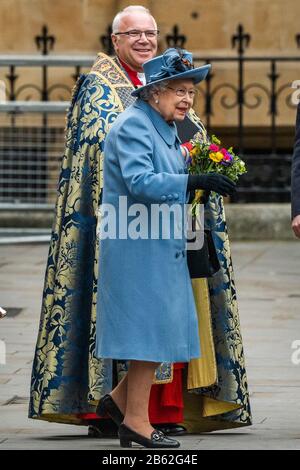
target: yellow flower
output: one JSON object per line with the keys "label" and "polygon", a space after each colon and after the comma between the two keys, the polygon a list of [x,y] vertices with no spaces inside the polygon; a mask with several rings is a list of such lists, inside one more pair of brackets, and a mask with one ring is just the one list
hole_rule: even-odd
{"label": "yellow flower", "polygon": [[223,154],[220,152],[212,152],[209,154],[209,158],[215,162],[219,163],[223,158]]}
{"label": "yellow flower", "polygon": [[194,148],[190,151],[190,156],[192,157],[197,155],[197,150],[198,149]]}

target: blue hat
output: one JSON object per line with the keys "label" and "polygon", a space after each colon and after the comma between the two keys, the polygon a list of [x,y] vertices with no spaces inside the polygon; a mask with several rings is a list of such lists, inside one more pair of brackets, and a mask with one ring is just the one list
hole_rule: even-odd
{"label": "blue hat", "polygon": [[191,53],[183,49],[169,48],[161,55],[147,61],[143,65],[146,81],[146,85],[138,88],[132,92],[132,96],[138,96],[140,92],[150,86],[167,80],[182,79],[192,79],[196,84],[205,79],[211,67],[210,64],[196,68],[193,65],[193,58]]}

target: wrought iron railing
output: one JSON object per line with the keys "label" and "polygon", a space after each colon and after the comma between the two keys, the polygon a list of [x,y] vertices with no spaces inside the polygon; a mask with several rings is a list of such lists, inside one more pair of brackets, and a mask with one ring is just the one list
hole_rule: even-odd
{"label": "wrought iron railing", "polygon": [[[54,205],[56,199],[57,185],[64,145],[65,113],[69,102],[10,102],[0,105],[0,152],[0,208],[6,209],[16,207],[27,209],[42,206],[46,208]],[[11,115],[15,120],[12,126],[10,119]]]}
{"label": "wrought iron railing", "polygon": [[[293,143],[295,105],[292,101],[292,81],[298,79],[300,55],[289,56],[251,57],[244,55],[252,39],[240,25],[232,39],[232,46],[237,52],[229,57],[195,57],[195,64],[212,63],[212,72],[200,88],[201,101],[199,105],[201,115],[209,131],[217,133],[227,145],[233,144],[248,164],[248,173],[243,177],[236,201],[288,201],[290,190],[290,165]],[[71,90],[79,75],[88,71],[94,60],[94,56],[54,56],[48,55],[55,45],[55,38],[49,34],[45,26],[41,35],[34,39],[43,55],[7,56],[0,55],[0,78],[5,84],[7,102],[0,105],[0,202],[22,202],[45,203],[53,201],[59,161],[63,148],[63,116],[70,97]],[[16,160],[20,166],[30,153],[31,147],[31,157],[27,159],[28,169],[33,161],[39,161],[40,174],[32,173],[32,178],[38,186],[33,192],[28,188],[27,194],[18,192],[25,179],[21,168],[15,168]],[[175,24],[171,34],[165,36],[166,45],[184,47],[186,38]],[[101,35],[100,42],[107,52],[112,52],[109,30],[107,35]],[[51,170],[50,184],[47,174],[50,158],[55,158],[57,171]],[[34,80],[28,81],[24,72],[29,68],[36,73]],[[57,145],[53,155],[53,147],[50,153],[48,140],[54,136]],[[223,79],[224,71],[231,70],[229,79]],[[7,171],[10,159],[15,163],[10,165],[11,177]],[[300,45],[300,36],[296,35],[296,45]],[[19,183],[13,178],[20,174]],[[32,140],[31,146],[24,143]],[[27,177],[27,187],[31,183]]]}

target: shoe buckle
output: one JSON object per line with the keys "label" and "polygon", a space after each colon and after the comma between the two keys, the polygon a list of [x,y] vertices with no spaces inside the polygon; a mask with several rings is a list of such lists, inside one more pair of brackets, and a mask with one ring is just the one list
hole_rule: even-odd
{"label": "shoe buckle", "polygon": [[155,431],[154,431],[152,435],[152,439],[156,441],[162,440],[164,437],[164,433],[158,430],[157,430]]}

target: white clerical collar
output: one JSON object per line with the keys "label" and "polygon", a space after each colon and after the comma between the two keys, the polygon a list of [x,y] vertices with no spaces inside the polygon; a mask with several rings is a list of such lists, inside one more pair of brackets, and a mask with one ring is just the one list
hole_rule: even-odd
{"label": "white clerical collar", "polygon": [[137,76],[141,82],[142,82],[143,86],[147,84],[146,83],[145,74],[141,72],[139,72],[138,71]]}

